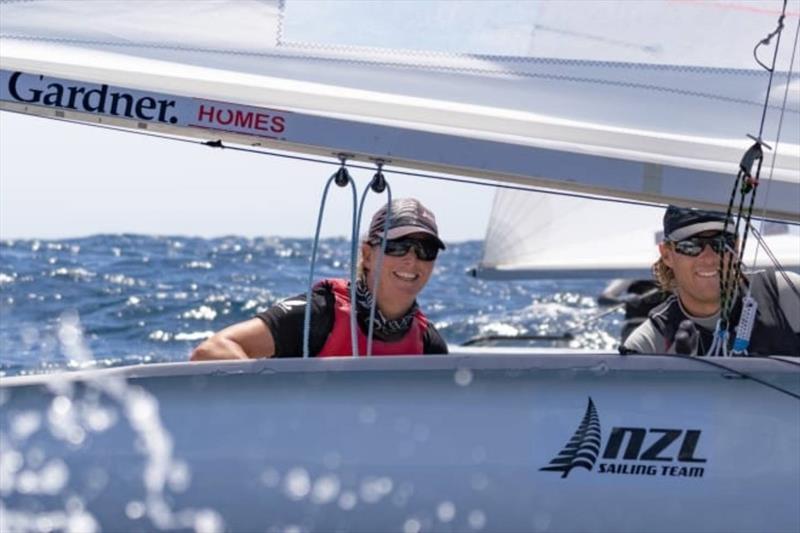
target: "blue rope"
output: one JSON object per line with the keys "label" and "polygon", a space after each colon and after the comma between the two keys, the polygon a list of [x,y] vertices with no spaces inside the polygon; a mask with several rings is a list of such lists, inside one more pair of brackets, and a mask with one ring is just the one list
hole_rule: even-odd
{"label": "blue rope", "polygon": [[[303,357],[308,358],[310,354],[309,348],[310,330],[310,319],[314,276],[319,239],[326,201],[331,183],[335,181],[338,173],[334,173],[328,180],[325,186],[318,212],[318,218],[315,235],[313,243],[311,262],[308,281],[308,286],[303,329]],[[356,207],[357,193],[355,184],[352,179],[348,179],[348,184],[351,186],[353,198],[353,230],[356,230]],[[351,317],[351,340],[355,340],[355,324],[354,317]],[[354,355],[357,351],[357,347],[354,343]],[[354,239],[358,236],[354,232]],[[351,260],[353,255],[351,247]]]}
{"label": "blue rope", "polygon": [[[386,182],[387,200],[387,214],[384,224],[381,247],[376,268],[372,302],[370,309],[368,329],[366,353],[367,357],[371,357],[374,327],[374,320],[377,302],[377,298],[380,282],[380,278],[385,251],[389,224],[392,215],[391,208],[392,197],[391,188],[388,182]],[[358,212],[358,222],[359,226],[363,213],[363,208],[366,197],[373,184],[369,183],[362,194]],[[352,314],[355,317],[355,296],[351,301],[354,302],[351,308]],[[352,272],[354,275],[355,269]]]}
{"label": "blue rope", "polygon": [[353,204],[351,235],[350,284],[350,300],[351,304],[350,323],[352,357],[358,357],[358,352],[356,310],[356,270],[358,254],[359,228],[360,212],[356,209],[357,201],[357,193],[356,186],[351,178]]}

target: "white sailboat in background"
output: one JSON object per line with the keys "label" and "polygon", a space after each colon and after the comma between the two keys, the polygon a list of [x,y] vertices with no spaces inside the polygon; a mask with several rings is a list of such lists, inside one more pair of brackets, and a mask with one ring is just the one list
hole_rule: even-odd
{"label": "white sailboat in background", "polygon": [[[663,207],[631,204],[550,194],[501,189],[496,192],[484,243],[483,255],[473,275],[486,279],[628,278],[650,279],[652,265],[658,258],[657,243],[663,239],[662,223]],[[785,270],[800,271],[800,233],[789,225],[768,222],[759,230],[760,222],[754,222],[756,230],[764,233],[764,243]],[[758,246],[747,247],[744,263],[747,268],[775,267],[769,255]]]}
{"label": "white sailboat in background", "polygon": [[[725,360],[724,364],[670,357],[492,351],[479,355],[464,350],[449,357],[267,360],[208,364],[169,364],[3,379],[0,418],[4,426],[0,518],[7,529],[66,528],[74,518],[83,529],[309,530],[676,531],[797,531],[800,527],[800,435],[797,418],[800,367],[780,358]],[[752,65],[751,47],[775,26],[780,5],[753,3],[625,2],[495,3],[232,1],[210,2],[5,2],[0,5],[0,110],[259,148],[273,148],[361,162],[383,159],[388,169],[405,168],[648,202],[725,209],[739,161],[760,119],[768,75]],[[769,193],[758,196],[757,209],[766,218],[800,222],[800,142],[798,74],[787,75],[794,42],[781,48],[768,111]],[[97,412],[127,417],[131,426],[98,424]],[[791,8],[784,39],[791,43],[799,14]],[[542,257],[535,269],[563,269],[561,260]],[[170,432],[168,438],[148,424],[158,415]],[[75,323],[65,337],[80,356]],[[778,145],[773,134],[781,115],[787,122]],[[140,450],[150,453],[142,475]]]}

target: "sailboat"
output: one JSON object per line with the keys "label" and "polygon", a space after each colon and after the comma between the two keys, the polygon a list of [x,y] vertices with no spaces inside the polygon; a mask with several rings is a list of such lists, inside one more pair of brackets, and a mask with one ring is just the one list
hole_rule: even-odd
{"label": "sailboat", "polygon": [[[481,257],[473,272],[476,277],[495,280],[581,278],[622,278],[647,279],[651,277],[651,267],[658,257],[657,243],[663,240],[662,221],[663,207],[562,195],[557,191],[524,192],[511,189],[500,189],[495,194]],[[763,230],[757,222],[753,225],[763,236],[764,243],[783,269],[800,272],[800,235],[795,228],[783,223],[764,223]],[[757,247],[747,248],[743,262],[747,268],[761,269],[775,266],[770,256]]]}
{"label": "sailboat", "polygon": [[[317,531],[798,531],[800,488],[800,364],[788,357],[724,359],[523,352],[499,349],[477,353],[464,349],[446,357],[295,359],[197,364],[164,364],[8,378],[0,384],[1,439],[0,522],[5,530],[126,530],[153,529]],[[546,187],[577,194],[724,210],[742,153],[761,116],[768,75],[752,64],[751,47],[773,29],[781,10],[758,3],[510,3],[497,10],[497,4],[219,1],[215,2],[5,2],[0,5],[0,110],[259,150],[279,149],[355,164],[420,173],[440,172],[524,187]],[[798,127],[786,127],[768,155],[770,192],[759,197],[759,214],[767,219],[800,222],[800,143]],[[798,124],[798,75],[787,73],[796,42],[781,48],[766,116],[770,124]],[[84,352],[74,323],[64,335],[77,356]],[[791,43],[798,13],[789,11],[783,41]]]}

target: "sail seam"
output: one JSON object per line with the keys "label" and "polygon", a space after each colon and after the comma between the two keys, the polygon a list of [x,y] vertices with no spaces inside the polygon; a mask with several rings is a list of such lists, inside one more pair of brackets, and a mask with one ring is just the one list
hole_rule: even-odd
{"label": "sail seam", "polygon": [[[694,73],[715,73],[753,77],[763,76],[763,72],[747,69],[725,68],[682,65],[665,65],[648,63],[590,60],[483,54],[451,53],[422,50],[362,47],[342,45],[326,45],[297,41],[284,41],[280,32],[277,36],[281,48],[295,48],[299,50],[315,50],[337,52],[370,52],[378,54],[403,56],[411,54],[421,57],[459,59],[528,64],[583,66],[607,66],[632,70],[652,70],[669,72]],[[262,51],[194,47],[163,43],[132,42],[61,38],[13,33],[0,33],[0,38],[79,44],[93,44],[111,46],[157,48],[175,50],[272,57],[281,55]],[[40,0],[0,0],[0,3],[10,2],[34,2]],[[353,60],[342,58],[334,58],[339,61],[372,62],[366,59]],[[329,59],[312,56],[286,56],[313,59]]]}
{"label": "sail seam", "polygon": [[[264,57],[270,57],[374,66],[411,69],[411,68],[437,72],[492,75],[509,78],[518,77],[576,83],[581,83],[630,88],[697,98],[701,98],[745,105],[762,107],[764,103],[739,98],[683,89],[679,89],[650,84],[631,82],[625,82],[565,75],[482,69],[470,67],[453,67],[384,61],[374,61],[366,59],[328,58],[309,56],[296,56],[288,54],[230,50],[209,49],[151,44],[135,44],[65,39],[48,39],[37,37],[25,37],[0,33],[0,38],[79,44],[98,44],[119,47],[163,48],[181,51]],[[768,105],[769,109],[779,110],[782,106]],[[800,110],[788,109],[790,113],[800,114]]]}

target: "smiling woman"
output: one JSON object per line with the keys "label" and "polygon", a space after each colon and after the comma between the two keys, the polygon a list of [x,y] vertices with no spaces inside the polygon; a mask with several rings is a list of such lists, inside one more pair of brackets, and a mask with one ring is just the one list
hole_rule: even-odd
{"label": "smiling woman", "polygon": [[[446,248],[438,235],[438,227],[433,213],[414,198],[392,200],[390,212],[385,205],[373,215],[367,237],[362,242],[356,287],[357,353],[380,355],[414,355],[447,353],[446,343],[418,306],[416,298],[430,279],[439,250]],[[302,341],[307,300],[305,295],[299,295],[282,301],[252,319],[227,327],[199,345],[192,353],[191,360],[240,359],[267,357],[299,357],[303,352]],[[311,294],[310,333],[309,354],[320,357],[353,355],[353,344],[350,332],[350,318],[352,305],[350,283],[342,279],[326,279],[316,284]],[[368,335],[373,335],[369,344]]]}

